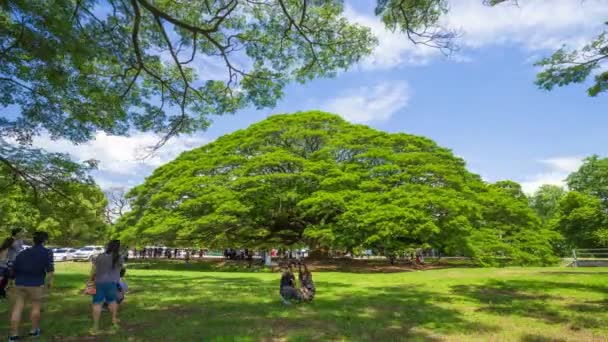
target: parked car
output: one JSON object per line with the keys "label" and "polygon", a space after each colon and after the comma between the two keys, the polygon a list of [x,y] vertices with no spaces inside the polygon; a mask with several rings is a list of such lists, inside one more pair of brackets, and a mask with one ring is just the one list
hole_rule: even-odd
{"label": "parked car", "polygon": [[55,261],[66,261],[73,260],[73,257],[74,253],[78,250],[71,248],[56,248],[53,254],[54,260]]}
{"label": "parked car", "polygon": [[102,247],[100,246],[86,246],[79,249],[74,253],[73,252],[72,259],[75,261],[90,261],[96,256],[100,254],[104,251]]}

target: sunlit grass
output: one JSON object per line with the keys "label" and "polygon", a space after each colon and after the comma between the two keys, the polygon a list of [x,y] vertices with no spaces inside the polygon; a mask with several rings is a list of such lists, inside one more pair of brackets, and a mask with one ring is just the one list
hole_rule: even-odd
{"label": "sunlit grass", "polygon": [[[127,279],[131,290],[121,311],[122,331],[115,333],[108,332],[91,340],[172,341],[344,340],[363,341],[444,341],[604,341],[608,336],[608,269],[532,268],[469,269],[447,269],[385,274],[319,272],[313,273],[318,291],[314,303],[285,306],[278,299],[279,274],[261,270],[250,271],[240,268],[236,271],[226,272],[209,265],[150,264],[133,266],[128,272]],[[90,298],[81,294],[90,266],[85,263],[65,263],[57,266],[56,288],[50,293],[43,315],[43,329],[47,340],[75,341],[88,340]],[[0,331],[8,331],[8,317],[6,304],[0,304],[4,319],[0,324]],[[104,326],[109,327],[109,317],[105,316]]]}

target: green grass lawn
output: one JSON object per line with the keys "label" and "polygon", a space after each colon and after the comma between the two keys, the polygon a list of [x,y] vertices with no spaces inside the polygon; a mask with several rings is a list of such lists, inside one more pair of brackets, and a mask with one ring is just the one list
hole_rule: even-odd
{"label": "green grass lawn", "polygon": [[[46,339],[61,341],[104,340],[153,341],[326,341],[330,340],[377,341],[606,341],[608,337],[608,269],[594,268],[583,269],[555,268],[446,269],[384,274],[317,272],[313,274],[317,287],[317,297],[313,303],[288,306],[283,305],[278,298],[279,273],[238,271],[224,272],[214,270],[208,265],[132,265],[126,277],[131,290],[121,311],[122,331],[92,338],[86,334],[90,324],[90,298],[81,294],[89,267],[86,263],[57,264],[56,288],[49,294],[43,314],[43,329]],[[0,331],[8,331],[7,304],[1,303],[2,319]],[[109,314],[104,314],[103,327],[109,327]]]}

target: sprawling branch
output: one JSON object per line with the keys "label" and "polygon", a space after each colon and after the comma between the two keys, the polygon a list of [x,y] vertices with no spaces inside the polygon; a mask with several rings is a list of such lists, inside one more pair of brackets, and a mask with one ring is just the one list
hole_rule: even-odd
{"label": "sprawling branch", "polygon": [[[173,24],[184,29],[201,34],[209,38],[211,33],[219,31],[220,26],[224,21],[237,6],[239,2],[235,0],[231,1],[225,6],[219,9],[212,21],[216,20],[213,26],[209,28],[202,28],[191,24],[176,18],[161,10],[145,0],[132,0],[132,2],[138,2],[143,7],[154,15],[160,17]],[[222,15],[218,14],[222,11],[227,9],[226,13]]]}
{"label": "sprawling branch", "polygon": [[[3,43],[0,49],[0,96],[8,96],[6,102],[20,104],[24,117],[12,126],[34,134],[45,128],[56,138],[66,138],[76,142],[88,141],[97,130],[115,134],[124,134],[133,128],[152,131],[165,135],[156,147],[161,147],[171,136],[207,127],[209,115],[231,113],[250,104],[260,108],[273,106],[281,96],[285,85],[294,80],[303,82],[319,76],[331,75],[337,70],[347,68],[369,52],[375,41],[367,29],[347,23],[340,14],[341,5],[332,1],[236,0],[185,2],[178,3],[149,0],[107,0],[107,11],[98,12],[91,1],[75,0],[64,7],[40,6],[24,2],[17,6],[9,6],[8,21],[11,29],[0,34]],[[218,59],[227,73],[227,78],[196,74],[197,69],[187,67],[196,61],[198,54]],[[168,62],[158,52],[166,52],[170,57]],[[18,31],[21,18],[26,22]],[[46,18],[47,24],[35,18]]]}
{"label": "sprawling branch", "polygon": [[22,170],[18,167],[14,165],[7,159],[1,156],[0,157],[0,162],[5,165],[14,176],[19,178],[28,184],[33,191],[35,200],[39,200],[38,186],[34,177],[30,175],[26,172]]}
{"label": "sprawling branch", "polygon": [[7,56],[9,52],[20,44],[24,34],[25,28],[25,18],[22,18],[21,21],[20,28],[18,36],[14,39],[13,43],[4,49],[0,51],[0,58]]}
{"label": "sprawling branch", "polygon": [[[415,2],[408,2],[405,0],[401,0],[398,9],[404,24],[403,32],[404,30],[407,37],[412,43],[438,49],[447,56],[454,50],[453,39],[457,36],[456,32],[443,29],[437,25],[432,18],[429,23],[425,22],[434,15],[432,14],[434,3],[429,1],[423,9],[414,7],[419,5]],[[418,23],[414,24],[412,16],[407,13],[418,13],[419,10],[423,14],[417,19]],[[406,7],[406,2],[411,5]]]}
{"label": "sprawling branch", "polygon": [[[298,32],[304,40],[308,43],[310,50],[313,55],[313,61],[309,64],[313,64],[317,63],[318,59],[317,53],[316,53],[313,41],[303,32],[301,22],[300,20],[300,24],[296,23],[286,7],[283,0],[278,0],[279,3],[283,12],[289,21],[291,26],[295,27]],[[306,5],[306,0],[305,0],[301,18],[303,19],[305,17]]]}

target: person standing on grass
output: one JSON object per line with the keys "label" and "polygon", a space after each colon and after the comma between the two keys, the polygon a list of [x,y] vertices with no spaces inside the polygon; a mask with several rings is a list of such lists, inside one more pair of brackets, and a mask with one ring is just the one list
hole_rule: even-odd
{"label": "person standing on grass", "polygon": [[9,251],[15,240],[11,237],[6,238],[0,247],[0,299],[6,299],[6,289],[9,279],[10,274],[9,269]]}
{"label": "person standing on grass", "polygon": [[[23,231],[21,228],[15,228],[11,230],[12,244],[8,250],[7,257],[7,263],[9,270],[12,266],[15,260],[17,255],[24,250]],[[10,283],[10,279],[5,280],[2,285],[1,291],[5,293]]]}
{"label": "person standing on grass", "polygon": [[40,325],[40,313],[43,294],[43,288],[46,278],[46,288],[52,288],[54,267],[53,262],[53,252],[42,245],[48,240],[48,234],[45,232],[35,232],[33,237],[34,243],[33,247],[18,254],[15,260],[13,267],[15,278],[15,301],[11,316],[9,341],[15,341],[19,340],[19,334],[18,332],[23,309],[27,300],[31,301],[31,330],[29,335],[32,337],[37,337],[41,335]]}
{"label": "person standing on grass", "polygon": [[111,240],[108,244],[104,253],[98,256],[94,262],[93,269],[91,273],[91,281],[95,281],[96,293],[93,297],[92,307],[93,326],[90,333],[96,334],[99,330],[99,323],[103,302],[108,302],[108,307],[112,315],[112,321],[114,329],[119,327],[117,296],[117,291],[120,281],[120,275],[124,265],[124,261],[120,253],[120,240]]}
{"label": "person standing on grass", "polygon": [[185,264],[189,264],[190,258],[190,249],[185,249],[185,254],[184,261],[185,259]]}
{"label": "person standing on grass", "polygon": [[22,252],[24,250],[24,246],[25,244],[23,240],[23,236],[24,232],[21,228],[16,228],[11,230],[11,236],[13,239],[13,243],[9,251],[8,258],[10,263],[14,262],[18,254]]}

